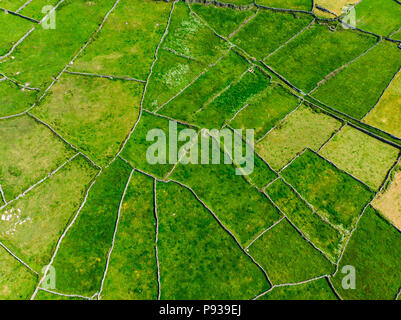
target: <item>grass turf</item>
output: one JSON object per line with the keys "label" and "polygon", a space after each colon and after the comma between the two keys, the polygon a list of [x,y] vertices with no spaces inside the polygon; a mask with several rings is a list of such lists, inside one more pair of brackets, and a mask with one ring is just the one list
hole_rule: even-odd
{"label": "grass turf", "polygon": [[25,111],[31,107],[35,101],[37,96],[37,91],[29,90],[24,90],[14,83],[8,80],[0,81],[0,102],[1,108],[0,113],[0,117],[4,117],[9,116],[20,113]]}

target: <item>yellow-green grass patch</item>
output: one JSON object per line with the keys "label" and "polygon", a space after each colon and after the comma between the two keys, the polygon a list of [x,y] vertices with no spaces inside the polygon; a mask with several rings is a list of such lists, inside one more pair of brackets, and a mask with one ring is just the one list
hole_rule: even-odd
{"label": "yellow-green grass patch", "polygon": [[[370,299],[391,300],[395,298],[400,288],[401,258],[399,253],[401,249],[401,233],[383,219],[373,208],[368,207],[361,219],[349,242],[339,265],[338,271],[336,275],[333,279],[333,284],[340,296],[344,299],[348,299],[365,300]],[[343,278],[350,272],[345,269],[345,274],[342,273],[344,266],[353,266],[355,270],[356,284],[355,289],[349,289],[347,290],[342,287]]]}
{"label": "yellow-green grass patch", "polygon": [[269,10],[260,10],[255,18],[253,19],[237,32],[235,36],[232,38],[232,42],[244,50],[252,56],[258,59],[262,59],[272,52],[282,44],[289,40],[293,36],[300,31],[310,23],[312,19],[309,15],[300,13],[294,14],[278,12],[274,12]]}
{"label": "yellow-green grass patch", "polygon": [[314,150],[316,150],[337,130],[341,127],[341,123],[335,119],[325,114],[303,105],[282,122],[277,125],[275,129],[270,132],[267,136],[256,145],[256,150],[274,169],[279,170],[288,163],[299,153],[308,147]]}
{"label": "yellow-green grass patch", "polygon": [[132,177],[122,204],[117,232],[103,289],[100,298],[108,300],[128,299],[139,300],[144,299],[153,300],[157,299],[158,290],[157,275],[157,269],[155,248],[156,230],[154,212],[153,179],[137,172],[135,172]]}
{"label": "yellow-green grass patch", "polygon": [[0,224],[0,240],[18,256],[38,272],[49,262],[57,241],[63,232],[67,224],[78,209],[83,200],[86,189],[95,175],[97,171],[83,156],[78,156],[55,174],[37,186],[23,197],[9,204],[4,208],[0,212],[2,218]]}
{"label": "yellow-green grass patch", "polygon": [[8,201],[13,199],[41,179],[56,169],[73,156],[76,152],[52,133],[49,129],[28,116],[21,116],[0,121],[0,184]]}
{"label": "yellow-green grass patch", "polygon": [[365,183],[374,190],[378,190],[384,181],[387,173],[394,163],[400,151],[396,148],[389,145],[347,125],[323,147],[319,153],[332,162],[341,169],[351,174]]}
{"label": "yellow-green grass patch", "polygon": [[389,188],[383,192],[378,195],[372,202],[372,206],[376,209],[388,219],[396,227],[401,230],[401,171],[397,171]]}
{"label": "yellow-green grass patch", "polygon": [[36,295],[35,296],[34,300],[86,300],[86,299],[78,297],[56,294],[46,291],[39,289]]}
{"label": "yellow-green grass patch", "polygon": [[337,110],[355,118],[360,119],[368,113],[373,108],[388,85],[396,73],[400,70],[401,64],[401,51],[397,46],[399,45],[386,41],[381,41],[377,46],[330,78],[324,81],[321,85],[312,95],[324,103]]}
{"label": "yellow-green grass patch", "polygon": [[338,300],[336,295],[331,288],[326,277],[318,279],[309,282],[296,285],[276,287],[276,288],[260,297],[258,300]]}
{"label": "yellow-green grass patch", "polygon": [[344,8],[348,5],[352,5],[358,2],[360,0],[316,0],[316,4],[324,8],[329,10],[339,16],[343,13],[343,8]]}
{"label": "yellow-green grass patch", "polygon": [[401,72],[398,73],[390,85],[384,93],[380,100],[373,110],[365,117],[363,121],[368,124],[383,130],[397,137],[401,137]]}
{"label": "yellow-green grass patch", "polygon": [[0,0],[0,7],[11,11],[16,11],[26,3],[26,0]]}
{"label": "yellow-green grass patch", "polygon": [[60,247],[53,263],[57,276],[56,291],[68,294],[77,294],[90,297],[95,293],[99,291],[105,268],[108,253],[111,247],[120,202],[130,174],[131,168],[118,158],[113,163],[98,176],[97,180],[90,191],[86,202],[74,223],[62,241]]}
{"label": "yellow-green grass patch", "polygon": [[285,9],[302,10],[306,11],[310,11],[312,8],[312,0],[256,0],[257,5],[263,5],[269,7]]}
{"label": "yellow-green grass patch", "polygon": [[366,204],[370,202],[374,195],[372,191],[367,187],[347,174],[337,168],[314,152],[308,149],[299,157],[292,162],[282,173],[285,180],[289,183],[313,206],[316,211],[339,229],[346,233],[351,231]]}
{"label": "yellow-green grass patch", "polygon": [[315,212],[287,185],[280,179],[269,186],[266,191],[275,203],[304,235],[307,238],[318,248],[324,252],[332,262],[337,261],[343,247],[345,238],[341,233],[325,221]]}
{"label": "yellow-green grass patch", "polygon": [[165,30],[167,21],[172,5],[162,1],[144,0],[140,0],[132,1],[126,0],[120,2],[107,20],[101,31],[93,42],[88,46],[80,57],[76,61],[72,67],[74,71],[93,73],[107,75],[126,76],[146,80],[152,63],[154,59],[154,53],[159,42]]}
{"label": "yellow-green grass patch", "polygon": [[65,74],[52,88],[47,99],[32,111],[36,116],[50,125],[68,141],[77,147],[86,154],[96,163],[100,165],[105,165],[112,159],[131,130],[138,117],[140,101],[143,88],[143,84],[135,81],[111,80],[101,78],[72,75]]}
{"label": "yellow-green grass patch", "polygon": [[1,107],[0,112],[0,117],[4,117],[13,115],[18,114],[25,111],[31,107],[35,101],[38,94],[37,91],[31,90],[24,90],[20,87],[14,83],[8,80],[0,81],[0,103]]}
{"label": "yellow-green grass patch", "polygon": [[278,224],[266,232],[253,243],[248,249],[252,257],[264,268],[273,284],[280,284],[301,282],[312,278],[332,273],[336,269],[334,265],[300,235],[285,218]]}
{"label": "yellow-green grass patch", "polygon": [[0,299],[3,300],[28,300],[34,291],[36,285],[38,281],[37,276],[16,259],[8,252],[2,247],[0,247]]}
{"label": "yellow-green grass patch", "polygon": [[373,36],[360,33],[350,30],[345,30],[341,27],[333,31],[327,25],[315,23],[292,41],[269,57],[265,62],[281,75],[288,79],[291,83],[305,92],[310,92],[321,81],[331,73],[350,61],[361,55],[365,51],[377,42],[377,38]]}
{"label": "yellow-green grass patch", "polygon": [[262,270],[257,267],[250,258],[245,255],[231,236],[221,227],[208,210],[203,207],[190,191],[174,183],[157,183],[157,212],[159,221],[158,250],[158,255],[160,267],[161,299],[249,299],[270,288],[267,280]]}

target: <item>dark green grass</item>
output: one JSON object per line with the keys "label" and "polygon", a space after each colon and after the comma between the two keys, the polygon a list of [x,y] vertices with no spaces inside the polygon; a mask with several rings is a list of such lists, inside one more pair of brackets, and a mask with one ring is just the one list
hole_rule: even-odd
{"label": "dark green grass", "polygon": [[245,73],[238,79],[232,83],[230,87],[219,95],[212,101],[204,105],[194,114],[189,117],[188,121],[205,128],[219,128],[226,122],[233,118],[237,111],[246,105],[250,99],[264,90],[269,85],[270,79],[261,71],[257,68],[255,68]]}
{"label": "dark green grass", "polygon": [[0,117],[8,116],[16,114],[23,112],[31,107],[35,101],[38,95],[37,91],[27,90],[23,90],[17,85],[10,81],[0,81],[0,106],[1,104],[0,113]]}
{"label": "dark green grass", "polygon": [[323,216],[327,218],[331,223],[346,231],[350,231],[353,227],[363,208],[369,202],[373,196],[373,192],[359,182],[343,172],[338,170],[332,165],[320,157],[315,153],[308,149],[303,155],[298,158],[282,172],[283,177]]}
{"label": "dark green grass", "polygon": [[311,11],[312,7],[312,0],[256,0],[257,4],[275,8],[289,9],[298,10]]}
{"label": "dark green grass", "polygon": [[92,188],[86,202],[77,219],[66,235],[62,242],[53,264],[57,274],[57,290],[64,293],[74,294],[78,294],[86,296],[91,296],[100,289],[101,280],[103,276],[108,252],[111,246],[120,201],[131,170],[131,168],[121,160],[117,159],[112,165],[103,171]]}
{"label": "dark green grass", "polygon": [[153,179],[139,173],[135,172],[132,176],[122,207],[113,251],[112,252],[107,275],[104,284],[101,299],[131,299],[135,300],[142,299],[149,299],[153,300],[157,299],[158,286],[157,281],[157,269],[155,251],[155,244],[156,230],[154,212]]}
{"label": "dark green grass", "polygon": [[269,130],[273,128],[276,123],[285,117],[289,113],[294,110],[299,103],[299,99],[291,94],[280,85],[271,83],[271,85],[264,90],[247,101],[250,104],[236,116],[234,120],[230,122],[230,126],[236,129],[251,129],[255,130],[255,140],[258,140],[264,136]]}
{"label": "dark green grass", "polygon": [[356,26],[361,29],[375,33],[384,36],[388,36],[392,32],[400,28],[401,26],[401,22],[400,18],[401,14],[401,5],[393,0],[365,0],[357,4],[355,8],[356,12]]}
{"label": "dark green grass", "polygon": [[266,294],[260,297],[259,300],[339,300],[331,288],[326,277],[306,283],[293,286],[286,286],[274,288],[273,290]]}
{"label": "dark green grass", "polygon": [[[143,111],[140,121],[134,131],[123,150],[122,155],[128,161],[135,167],[144,171],[152,174],[160,178],[162,178],[172,169],[173,165],[170,160],[169,153],[169,149],[171,146],[169,143],[169,120],[144,112]],[[162,129],[166,136],[166,164],[150,164],[146,156],[148,148],[157,142],[157,138],[153,141],[146,141],[146,138],[149,131],[155,129]],[[179,124],[177,125],[178,131],[178,135],[184,129],[188,128]],[[177,145],[177,151],[184,143],[179,141]]]}
{"label": "dark green grass", "polygon": [[372,36],[337,27],[336,31],[332,31],[325,25],[314,24],[312,26],[267,59],[266,63],[279,73],[289,80],[291,83],[305,92],[309,92],[322,80],[329,74],[360,55],[377,42],[377,38]]}
{"label": "dark green grass", "polygon": [[280,179],[279,179],[270,186],[266,191],[273,200],[304,235],[317,247],[323,251],[333,262],[337,261],[343,245],[343,236],[335,229],[319,217],[293,190]]}
{"label": "dark green grass", "polygon": [[217,95],[240,76],[249,66],[244,59],[232,51],[230,51],[227,56],[222,59],[217,65],[211,68],[180,95],[160,110],[159,113],[169,116],[175,119],[190,120],[192,115],[202,108],[205,104],[209,102]]}
{"label": "dark green grass", "polygon": [[3,300],[28,300],[31,296],[35,289],[38,280],[36,275],[27,268],[13,257],[4,249],[0,247],[0,299]]}
{"label": "dark green grass", "polygon": [[35,271],[40,272],[44,266],[48,264],[57,243],[67,224],[76,212],[83,200],[85,191],[89,184],[96,174],[96,170],[83,156],[79,156],[72,161],[55,174],[43,182],[33,189],[23,197],[10,204],[0,211],[0,216],[11,216],[9,220],[5,221],[2,220],[0,226],[0,240],[16,254],[20,258],[31,266]]}
{"label": "dark green grass", "polygon": [[233,165],[223,163],[223,156],[221,153],[221,164],[196,164],[178,165],[171,176],[171,178],[179,181],[192,188],[196,193],[214,212],[225,226],[235,234],[241,245],[245,246],[261,232],[278,220],[280,216],[279,212],[267,198],[248,183],[243,176],[236,175],[236,171]]}
{"label": "dark green grass", "polygon": [[248,249],[252,257],[262,266],[269,276],[273,284],[294,283],[307,280],[312,278],[326,274],[331,274],[334,270],[334,265],[302,237],[291,225],[287,220],[283,220],[256,240]]}
{"label": "dark green grass", "polygon": [[[0,56],[6,54],[16,42],[26,34],[34,25],[33,23],[27,20],[18,17],[13,15],[4,13],[4,11],[0,11],[0,23],[2,27],[0,34]],[[0,2],[0,7],[2,6],[2,2]]]}
{"label": "dark green grass", "polygon": [[255,10],[233,10],[230,8],[224,8],[212,5],[192,4],[191,8],[211,26],[218,33],[223,36],[227,37],[234,31],[248,18],[252,16],[255,12]]}
{"label": "dark green grass", "polygon": [[[395,298],[401,285],[399,277],[401,270],[401,258],[399,254],[401,247],[401,233],[386,221],[372,208],[368,207],[351,238],[341,261],[337,275],[333,279],[333,284],[342,298],[347,299],[386,299],[390,300]],[[345,275],[341,272],[342,268],[347,265],[354,266],[356,273],[356,289],[343,290],[342,286],[342,280]]]}
{"label": "dark green grass", "polygon": [[127,0],[120,2],[107,20],[104,26],[98,35],[96,40],[87,47],[81,57],[79,57],[72,67],[76,71],[110,75],[129,76],[144,80],[146,80],[151,65],[154,59],[154,53],[165,30],[169,14],[172,5],[162,1],[144,0],[131,1]]}
{"label": "dark green grass", "polygon": [[374,106],[380,97],[383,91],[401,66],[401,50],[397,48],[397,45],[389,42],[382,42],[362,57],[357,60],[329,79],[319,88],[313,94],[313,96],[335,109],[355,118],[360,119]]}
{"label": "dark green grass", "polygon": [[107,165],[118,151],[121,145],[128,135],[138,117],[141,95],[144,87],[142,83],[134,81],[111,80],[95,77],[89,77],[64,74],[62,78],[53,86],[48,97],[37,107],[31,110],[36,116],[50,125],[69,142],[76,146],[87,155],[96,163],[100,165]]}
{"label": "dark green grass", "polygon": [[19,12],[19,13],[28,17],[30,17],[40,21],[48,12],[48,11],[43,12],[44,10],[42,9],[46,6],[49,6],[49,8],[53,7],[60,1],[58,0],[35,0],[30,3],[23,9]]}
{"label": "dark green grass", "polygon": [[232,42],[237,45],[251,55],[258,59],[262,59],[277,48],[310,23],[311,17],[305,14],[294,14],[274,12],[269,10],[261,10],[255,18],[247,24],[232,38]]}
{"label": "dark green grass", "polygon": [[157,198],[159,223],[158,252],[160,266],[161,292],[161,299],[250,299],[269,288],[269,285],[262,271],[241,250],[230,235],[221,227],[208,210],[201,205],[190,191],[174,183],[157,183]]}
{"label": "dark green grass", "polygon": [[13,53],[14,59],[9,58],[8,62],[0,64],[0,70],[9,76],[15,78],[22,83],[30,83],[33,87],[47,88],[49,84],[53,81],[52,77],[56,77],[71,60],[78,51],[90,37],[92,33],[96,30],[106,14],[114,4],[115,0],[96,0],[89,2],[85,0],[68,0],[59,6],[56,12],[56,29],[44,29],[38,26],[32,34],[19,45]]}
{"label": "dark green grass", "polygon": [[0,182],[6,198],[8,201],[16,197],[35,183],[56,169],[75,154],[77,153],[61,140],[56,137],[51,131],[28,116],[21,116],[0,121]]}

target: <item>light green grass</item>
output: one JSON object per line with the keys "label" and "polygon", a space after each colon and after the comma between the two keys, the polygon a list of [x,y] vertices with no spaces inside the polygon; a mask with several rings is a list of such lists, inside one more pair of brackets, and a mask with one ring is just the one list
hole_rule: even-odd
{"label": "light green grass", "polygon": [[191,192],[175,183],[166,184],[158,182],[157,189],[157,199],[159,223],[158,253],[160,268],[161,292],[161,299],[250,299],[269,288],[269,284],[262,271],[241,250],[232,238],[218,223],[213,217],[196,199]]}
{"label": "light green grass", "polygon": [[310,244],[295,230],[287,220],[283,220],[256,240],[248,249],[251,255],[266,271],[273,284],[294,283],[307,280],[312,278],[326,274],[331,274],[334,270],[334,265]]}
{"label": "light green grass", "polygon": [[85,299],[77,297],[71,297],[55,294],[43,290],[39,290],[35,296],[34,300],[85,300]]}
{"label": "light green grass", "polygon": [[11,11],[15,11],[21,7],[27,1],[23,0],[1,0],[0,3],[0,7]]}
{"label": "light green grass", "polygon": [[64,75],[57,84],[52,87],[49,97],[39,106],[33,109],[32,113],[51,126],[68,141],[77,147],[91,158],[96,164],[103,165],[108,163],[118,151],[122,143],[128,135],[138,117],[140,101],[143,88],[143,84],[135,81],[110,80],[101,78],[72,75]]}
{"label": "light green grass", "polygon": [[249,22],[231,39],[233,43],[237,45],[251,55],[258,59],[262,59],[277,48],[310,23],[311,17],[305,14],[294,14],[274,12],[269,10],[260,10],[257,16]]}
{"label": "light green grass", "polygon": [[121,160],[118,159],[105,169],[97,179],[90,192],[86,202],[77,219],[66,235],[62,242],[53,264],[57,274],[57,286],[56,290],[68,294],[78,294],[91,297],[96,292],[98,292],[104,272],[108,252],[111,246],[120,201],[130,173],[131,168]]}
{"label": "light green grass", "polygon": [[49,8],[56,6],[59,1],[60,0],[33,0],[32,2],[28,4],[25,8],[20,11],[19,12],[19,13],[28,17],[30,17],[40,21],[49,11],[42,12],[45,11],[42,9],[46,6],[49,6]]}
{"label": "light green grass", "polygon": [[120,299],[146,299],[153,300],[157,299],[158,286],[157,281],[157,270],[155,250],[155,244],[156,232],[154,212],[153,179],[139,173],[135,172],[132,177],[123,202],[113,251],[112,252],[107,275],[105,279],[103,290],[101,295],[101,299],[111,300]]}
{"label": "light green grass", "polygon": [[[13,53],[14,59],[8,58],[8,62],[0,64],[0,70],[10,77],[13,77],[22,83],[30,83],[33,87],[47,88],[49,84],[53,81],[52,77],[56,77],[91,36],[103,19],[107,12],[114,4],[115,0],[95,0],[91,1],[81,0],[69,0],[60,5],[56,11],[56,29],[44,29],[38,26],[32,34],[19,45]],[[35,54],[31,54],[34,50]]]}
{"label": "light green grass", "polygon": [[288,79],[291,83],[305,92],[311,91],[321,81],[332,72],[360,55],[369,48],[373,46],[377,41],[376,37],[337,27],[336,31],[331,31],[328,26],[322,25],[314,24],[292,41],[267,59],[266,63],[283,76]]}
{"label": "light green grass", "polygon": [[192,188],[196,193],[214,212],[225,226],[234,233],[241,244],[245,246],[251,241],[260,233],[279,219],[280,214],[269,200],[263,194],[247,183],[243,176],[237,175],[233,165],[223,164],[223,155],[221,155],[221,164],[205,164],[201,165],[197,164],[178,165],[171,176],[171,178],[179,181]]}
{"label": "light green grass", "polygon": [[326,161],[310,150],[306,150],[304,154],[298,158],[282,172],[282,176],[323,216],[339,228],[346,232],[351,230],[365,206],[372,198],[375,195],[365,186],[345,173],[336,169],[333,165]]}
{"label": "light green grass", "polygon": [[233,121],[230,122],[230,126],[236,129],[251,129],[255,130],[255,140],[258,140],[264,136],[269,130],[273,128],[275,124],[296,108],[300,100],[290,93],[280,85],[271,83],[271,85],[264,90],[247,101],[250,104],[238,114]]}
{"label": "light green grass", "polygon": [[274,288],[272,291],[260,297],[259,300],[339,300],[331,288],[326,278],[323,278],[306,283],[293,286],[286,286]]}
{"label": "light green grass", "polygon": [[266,191],[272,199],[303,234],[317,247],[321,250],[334,262],[339,258],[343,244],[344,239],[341,233],[335,229],[326,222],[316,213],[287,185],[280,179],[273,183]]}
{"label": "light green grass", "polygon": [[[391,300],[395,298],[398,292],[400,285],[400,280],[398,276],[400,274],[401,263],[399,254],[401,247],[401,237],[400,232],[383,219],[373,208],[369,207],[360,221],[356,230],[353,234],[342,258],[337,275],[333,279],[333,284],[340,295],[344,299],[352,299],[363,300],[368,299]],[[341,272],[342,268],[347,265],[354,266],[356,273],[356,289],[344,290],[341,284],[342,280],[346,275]]]}
{"label": "light green grass", "polygon": [[171,5],[162,1],[144,0],[140,0],[132,1],[126,0],[120,2],[107,20],[104,26],[94,42],[91,43],[73,65],[72,70],[77,71],[108,75],[129,76],[140,79],[146,80],[152,63],[154,59],[154,54],[157,46],[165,30],[167,21],[171,7]]}
{"label": "light green grass", "polygon": [[58,240],[65,228],[67,224],[76,212],[83,200],[86,189],[96,173],[96,169],[82,156],[79,156],[54,175],[49,178],[18,200],[10,204],[0,211],[0,215],[10,219],[0,221],[0,240],[7,246],[18,256],[38,272],[49,262]]}
{"label": "light green grass", "polygon": [[35,101],[37,96],[37,91],[27,90],[23,90],[17,85],[10,81],[0,81],[0,103],[1,107],[0,112],[0,116],[3,117],[12,115],[20,113],[25,111],[31,107]]}
{"label": "light green grass", "polygon": [[389,42],[382,42],[366,54],[323,83],[312,95],[321,101],[333,108],[355,118],[360,119],[376,104],[382,93],[401,66],[401,50],[397,48],[397,45]]}
{"label": "light green grass", "polygon": [[54,135],[49,129],[27,116],[23,116],[0,121],[0,161],[0,182],[7,200],[11,200],[20,194],[48,174],[56,169],[75,154],[76,152]]}
{"label": "light green grass", "polygon": [[255,13],[255,9],[249,10],[233,10],[230,8],[224,8],[212,5],[192,4],[191,8],[211,26],[218,33],[223,36],[227,37],[239,27],[244,21],[250,17]]}
{"label": "light green grass", "polygon": [[241,74],[246,71],[249,65],[245,60],[232,51],[230,51],[227,56],[222,59],[217,65],[211,68],[190,86],[180,95],[157,112],[173,118],[188,121],[192,118],[190,117],[212,100],[228,86],[237,79],[238,79]]}
{"label": "light green grass", "polygon": [[395,162],[400,151],[396,148],[382,142],[360,131],[348,126],[344,128],[321,150],[321,154],[342,169],[350,173],[365,183],[373,189],[378,190],[382,184],[389,170]]}
{"label": "light green grass", "polygon": [[400,18],[401,12],[401,5],[393,0],[364,0],[356,5],[355,9],[356,13],[356,27],[368,31],[384,36],[388,36],[392,32],[400,28],[401,24]]}
{"label": "light green grass", "polygon": [[[0,56],[4,55],[4,54],[8,53],[12,46],[30,30],[34,25],[33,23],[29,21],[13,15],[4,13],[4,11],[0,11],[0,23],[2,26],[2,30],[0,34]],[[2,6],[2,2],[0,2],[0,7]]]}
{"label": "light green grass", "polygon": [[36,275],[27,268],[13,257],[4,249],[0,246],[0,266],[1,270],[0,277],[0,300],[28,300],[31,296],[35,289],[38,280]]}
{"label": "light green grass", "polygon": [[289,9],[298,10],[311,11],[312,7],[312,1],[310,0],[256,0],[257,4],[275,8]]}
{"label": "light green grass", "polygon": [[262,140],[256,146],[257,152],[275,169],[279,170],[294,158],[297,154],[301,152],[307,147],[316,150],[337,130],[341,127],[341,123],[335,119],[323,113],[316,111],[309,107],[301,106],[299,109],[289,116],[286,120],[281,123]]}

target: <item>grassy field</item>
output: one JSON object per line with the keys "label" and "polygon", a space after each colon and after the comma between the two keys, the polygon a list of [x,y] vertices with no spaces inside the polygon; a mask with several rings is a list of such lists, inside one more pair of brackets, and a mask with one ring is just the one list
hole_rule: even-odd
{"label": "grassy field", "polygon": [[55,294],[45,291],[40,289],[36,295],[34,300],[85,300],[85,299],[77,297],[72,297]]}
{"label": "grassy field", "polygon": [[214,212],[225,226],[235,234],[242,246],[245,246],[262,231],[279,219],[280,215],[271,202],[262,194],[248,184],[244,178],[240,176],[236,176],[235,171],[233,166],[223,164],[193,165],[192,164],[184,165],[180,164],[176,168],[171,177],[192,188],[197,194]]}
{"label": "grassy field", "polygon": [[123,202],[113,251],[112,252],[107,274],[105,280],[101,298],[106,300],[125,299],[157,299],[158,286],[157,281],[157,269],[155,257],[155,241],[156,233],[154,211],[153,179],[139,173],[135,172],[132,177]]}
{"label": "grassy field", "polygon": [[374,199],[372,206],[376,209],[382,214],[392,223],[399,229],[401,229],[401,173],[399,169],[393,178],[393,180],[389,188],[385,190]]}
{"label": "grassy field", "polygon": [[0,145],[2,146],[0,150],[0,180],[6,199],[11,200],[48,174],[56,169],[73,156],[76,152],[58,138],[44,126],[27,116],[24,116],[0,121]]}
{"label": "grassy field", "polygon": [[[401,271],[400,257],[398,253],[401,247],[401,240],[399,231],[393,227],[381,217],[370,206],[361,219],[357,229],[351,238],[343,257],[339,266],[339,271],[333,279],[333,284],[342,298],[347,299],[394,299],[399,290],[400,284],[398,275]],[[354,266],[356,273],[356,290],[344,290],[341,285],[341,281],[344,276],[341,272],[344,265],[350,265]]]}
{"label": "grassy field", "polygon": [[[391,80],[401,67],[401,52],[396,45],[388,42],[380,42],[376,47],[329,79],[318,88],[312,95],[313,96],[337,110],[355,118],[360,119],[365,115],[375,106],[383,91]],[[369,64],[369,68],[365,67]]]}
{"label": "grassy field", "polygon": [[331,141],[322,148],[320,154],[334,163],[341,169],[348,172],[365,183],[373,189],[378,190],[382,184],[389,170],[396,160],[400,150],[365,134],[362,132],[351,127],[347,126],[342,129]]}
{"label": "grassy field", "polygon": [[331,288],[326,278],[322,278],[306,283],[293,286],[286,286],[274,288],[272,291],[260,297],[259,300],[338,300],[335,294]]}
{"label": "grassy field", "polygon": [[376,37],[355,32],[351,30],[345,30],[338,26],[335,31],[331,31],[328,25],[320,25],[315,23],[292,41],[272,55],[266,61],[266,63],[296,86],[305,92],[308,92],[315,88],[320,81],[342,66],[360,55],[369,48],[373,46],[377,41]]}
{"label": "grassy field", "polygon": [[158,250],[159,254],[160,274],[162,293],[161,299],[250,299],[269,288],[269,285],[263,273],[241,250],[229,234],[222,229],[213,217],[196,199],[191,192],[177,184],[171,183],[167,184],[157,183],[157,198],[159,225]]}
{"label": "grassy field", "polygon": [[144,85],[135,81],[129,81],[111,80],[94,77],[84,77],[73,75],[65,75],[58,83],[52,87],[49,98],[39,106],[32,110],[35,115],[50,125],[60,134],[83,151],[96,163],[102,165],[107,164],[114,156],[127,136],[138,117],[141,94]]}
{"label": "grassy field", "polygon": [[10,116],[18,113],[23,112],[31,107],[35,101],[37,96],[37,91],[29,90],[24,90],[14,83],[8,80],[0,81],[0,103],[2,107],[0,111],[0,117]]}
{"label": "grassy field", "polygon": [[[4,11],[0,11],[0,23],[2,26],[2,31],[0,34],[0,56],[4,55],[9,52],[12,46],[30,30],[34,25],[33,23],[27,20],[23,20],[15,16],[10,14],[6,14]],[[0,2],[0,6],[2,6],[2,2]]]}
{"label": "grassy field", "polygon": [[279,179],[267,188],[266,191],[272,199],[303,234],[317,247],[321,250],[333,261],[337,261],[344,243],[344,237],[341,233],[326,222],[305,203],[293,190],[280,179]]}
{"label": "grassy field", "polygon": [[387,90],[384,93],[378,104],[375,107],[364,119],[363,121],[373,126],[383,130],[396,136],[401,138],[401,72],[399,71]]}
{"label": "grassy field", "polygon": [[4,248],[0,247],[0,266],[2,271],[0,275],[0,300],[26,300],[30,298],[34,290],[38,280],[36,275],[18,261],[7,252]]}
{"label": "grassy field", "polygon": [[341,127],[341,123],[327,115],[316,111],[303,105],[286,119],[277,125],[275,129],[256,145],[256,150],[274,169],[278,170],[285,166],[290,160],[307,147],[316,150],[337,130]]}
{"label": "grassy field", "polygon": [[298,32],[308,25],[311,21],[311,17],[309,15],[301,14],[294,14],[273,12],[269,10],[260,10],[255,18],[250,21],[231,38],[231,41],[243,49],[252,56],[258,59],[262,59],[272,52]]}
{"label": "grassy field", "polygon": [[[304,240],[301,236],[291,225],[287,220],[283,220],[270,230],[266,232],[251,245],[248,250],[251,255],[265,270],[274,284],[294,283],[307,280],[312,278],[326,274],[331,274],[334,270],[334,265],[310,244]],[[291,242],[291,246],[287,245]]]}
{"label": "grassy field", "polygon": [[280,85],[273,83],[264,90],[247,101],[248,106],[240,112],[237,115],[229,124],[235,129],[251,129],[255,130],[255,140],[259,140],[283,118],[297,107],[300,102],[298,98],[293,95]]}
{"label": "grassy field", "polygon": [[356,26],[361,29],[369,31],[383,36],[387,36],[394,31],[401,27],[401,23],[399,18],[401,14],[401,6],[393,0],[364,0],[359,3],[355,6],[356,14]]}
{"label": "grassy field", "polygon": [[73,71],[85,72],[108,75],[127,76],[139,79],[146,80],[152,63],[154,58],[154,53],[159,42],[165,30],[168,17],[172,5],[161,1],[144,0],[136,1],[123,0],[116,8],[110,16],[95,41],[91,43],[77,60],[72,67]]}
{"label": "grassy field", "polygon": [[91,191],[83,208],[73,226],[66,235],[62,242],[56,257],[52,265],[55,269],[57,273],[57,290],[64,293],[86,295],[90,297],[99,290],[105,267],[108,252],[111,246],[120,201],[131,170],[132,169],[121,160],[116,160],[108,169],[104,170],[98,178]]}
{"label": "grassy field", "polygon": [[1,0],[0,3],[0,7],[11,11],[15,11],[21,7],[21,6],[25,4],[26,1],[24,0]]}
{"label": "grassy field", "polygon": [[191,4],[192,10],[203,19],[217,32],[224,37],[228,37],[243,23],[253,15],[254,15],[256,11],[255,9],[243,10],[233,10],[230,8],[224,8],[212,5],[207,6],[200,4]]}
{"label": "grassy field", "polygon": [[338,0],[334,1],[330,0],[316,0],[316,4],[322,7],[331,11],[337,15],[341,15],[344,7],[348,6],[346,5],[351,5],[356,3],[360,1],[358,0]]}
{"label": "grassy field", "polygon": [[350,231],[355,224],[363,208],[373,197],[373,193],[366,187],[345,173],[338,170],[332,165],[308,149],[303,155],[299,157],[288,167],[282,172],[282,176],[323,216],[329,220],[332,224],[345,231]]}
{"label": "grassy field", "polygon": [[58,0],[35,0],[30,3],[24,8],[20,11],[19,12],[19,13],[28,17],[33,18],[40,21],[48,12],[49,11],[43,12],[43,8],[46,6],[49,6],[49,8],[53,7],[60,1]]}
{"label": "grassy field", "polygon": [[312,7],[312,1],[310,0],[256,0],[257,5],[263,5],[268,7],[279,8],[288,9],[299,10],[310,11]]}
{"label": "grassy field", "polygon": [[83,199],[86,189],[97,172],[84,157],[78,156],[58,172],[39,185],[20,199],[8,205],[0,211],[1,216],[8,219],[1,220],[0,227],[0,240],[5,244],[22,259],[28,263],[35,271],[40,272],[44,266],[48,263],[58,240],[65,228],[67,224],[78,209]]}

